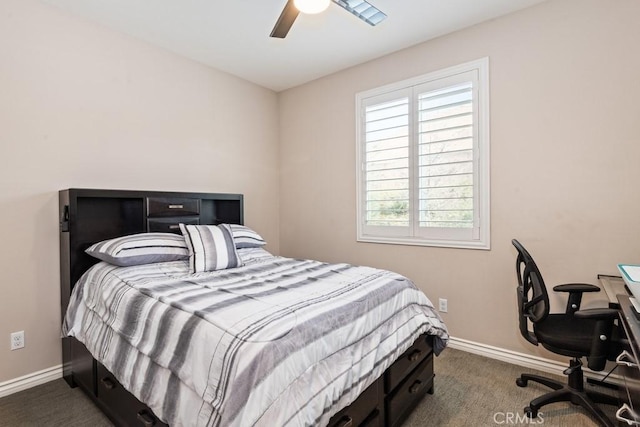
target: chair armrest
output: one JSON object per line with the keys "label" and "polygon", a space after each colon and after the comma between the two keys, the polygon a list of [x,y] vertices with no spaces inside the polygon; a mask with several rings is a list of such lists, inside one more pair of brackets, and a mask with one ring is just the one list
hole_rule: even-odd
{"label": "chair armrest", "polygon": [[579,283],[573,283],[569,284],[563,284],[555,286],[553,290],[557,292],[599,292],[601,289],[597,286],[589,284]]}
{"label": "chair armrest", "polygon": [[606,308],[594,308],[592,309],[586,309],[577,311],[573,314],[576,318],[598,320],[612,320],[618,318],[618,310],[614,309]]}
{"label": "chair armrest", "polygon": [[582,283],[572,283],[568,284],[563,284],[555,286],[553,290],[557,292],[568,292],[569,295],[566,307],[566,314],[570,314],[574,313],[579,310],[582,298],[583,292],[599,292],[600,288],[594,285]]}
{"label": "chair armrest", "polygon": [[618,310],[607,308],[595,308],[576,311],[573,315],[577,318],[594,320],[595,324],[590,351],[587,355],[588,367],[595,371],[600,371],[604,369],[607,361],[620,345],[614,338],[618,334],[614,332],[615,325],[614,324],[619,314]]}

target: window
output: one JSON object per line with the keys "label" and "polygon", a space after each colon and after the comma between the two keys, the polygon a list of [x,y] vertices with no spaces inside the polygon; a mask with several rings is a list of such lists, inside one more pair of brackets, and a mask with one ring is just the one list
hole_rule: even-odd
{"label": "window", "polygon": [[365,92],[356,95],[357,120],[358,204],[358,241],[485,249],[489,249],[489,123],[488,58],[479,60]]}

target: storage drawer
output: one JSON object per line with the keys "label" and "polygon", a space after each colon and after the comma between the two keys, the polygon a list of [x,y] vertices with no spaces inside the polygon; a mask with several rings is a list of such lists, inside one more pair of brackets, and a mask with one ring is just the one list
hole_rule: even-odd
{"label": "storage drawer", "polygon": [[149,197],[147,200],[147,216],[152,217],[179,216],[200,215],[200,199],[184,198],[163,198]]}
{"label": "storage drawer", "polygon": [[431,337],[426,335],[421,335],[416,341],[407,351],[401,355],[385,373],[385,393],[388,393],[394,390],[415,367],[419,365],[426,357],[432,353]]}
{"label": "storage drawer", "polygon": [[97,397],[108,409],[113,420],[117,425],[128,426],[161,427],[166,425],[159,420],[148,407],[140,402],[130,393],[99,363],[97,363]]}
{"label": "storage drawer", "polygon": [[180,223],[191,225],[196,225],[200,224],[199,217],[195,217],[181,217],[159,218],[151,218],[147,220],[147,228],[148,232],[161,232],[181,234],[179,226]]}
{"label": "storage drawer", "polygon": [[364,422],[360,424],[360,427],[384,427],[384,415],[380,409],[376,408],[365,420]]}
{"label": "storage drawer", "polygon": [[381,426],[382,417],[380,417],[380,410],[377,405],[378,405],[382,385],[380,380],[376,380],[373,384],[366,389],[350,406],[341,410],[331,418],[328,424],[329,427],[352,427],[365,426],[376,427]]}
{"label": "storage drawer", "polygon": [[387,397],[385,410],[387,419],[387,426],[393,427],[400,424],[425,394],[432,388],[434,375],[433,372],[433,356],[429,355],[415,370],[392,394]]}

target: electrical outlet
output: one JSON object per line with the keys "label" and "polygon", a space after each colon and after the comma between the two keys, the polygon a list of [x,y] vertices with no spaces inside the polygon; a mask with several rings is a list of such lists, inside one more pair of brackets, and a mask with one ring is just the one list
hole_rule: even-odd
{"label": "electrical outlet", "polygon": [[25,340],[24,331],[20,331],[12,333],[11,334],[11,350],[15,350],[23,348],[25,345]]}
{"label": "electrical outlet", "polygon": [[448,304],[447,299],[441,298],[439,300],[439,311],[442,312],[446,313],[448,309]]}

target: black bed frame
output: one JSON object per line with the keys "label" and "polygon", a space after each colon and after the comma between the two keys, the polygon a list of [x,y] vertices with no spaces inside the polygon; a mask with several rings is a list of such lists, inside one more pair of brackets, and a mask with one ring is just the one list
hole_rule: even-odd
{"label": "black bed frame", "polygon": [[[84,252],[88,246],[99,241],[125,235],[146,232],[178,232],[177,223],[197,224],[244,223],[243,195],[236,194],[84,189],[68,189],[59,191],[61,298],[61,311],[64,318],[73,287],[82,274],[98,261]],[[395,427],[401,423],[426,393],[433,394],[433,362],[432,337],[423,335],[402,355],[368,388],[349,406],[338,412],[329,422],[330,427],[366,426]],[[65,337],[62,342],[64,380],[72,387],[79,386],[117,426],[165,426],[152,411],[121,386],[117,379],[75,338]]]}

